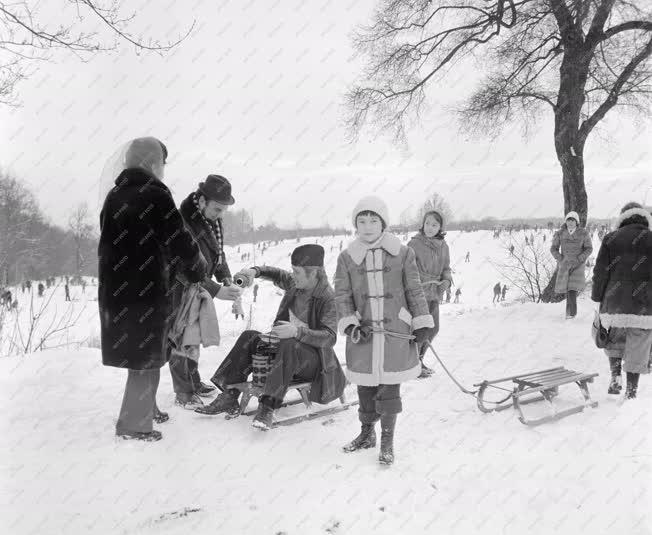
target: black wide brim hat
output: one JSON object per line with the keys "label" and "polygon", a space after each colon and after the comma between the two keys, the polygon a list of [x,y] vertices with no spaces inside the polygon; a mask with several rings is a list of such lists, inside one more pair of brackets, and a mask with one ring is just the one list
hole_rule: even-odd
{"label": "black wide brim hat", "polygon": [[208,175],[205,181],[198,184],[198,191],[204,195],[209,200],[215,201],[225,205],[232,205],[236,202],[232,194],[230,182],[224,177],[219,175]]}
{"label": "black wide brim hat", "polygon": [[291,263],[294,266],[309,267],[324,267],[324,251],[323,247],[317,244],[305,244],[294,249],[291,256]]}

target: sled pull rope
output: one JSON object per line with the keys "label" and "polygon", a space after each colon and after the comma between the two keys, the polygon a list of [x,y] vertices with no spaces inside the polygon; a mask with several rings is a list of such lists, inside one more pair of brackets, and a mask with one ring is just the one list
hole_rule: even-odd
{"label": "sled pull rope", "polygon": [[[478,390],[471,391],[463,387],[450,372],[439,357],[431,343],[428,343],[428,346],[435,356],[437,360],[447,374],[463,393],[465,393],[477,397]],[[511,398],[511,392],[510,395]]]}

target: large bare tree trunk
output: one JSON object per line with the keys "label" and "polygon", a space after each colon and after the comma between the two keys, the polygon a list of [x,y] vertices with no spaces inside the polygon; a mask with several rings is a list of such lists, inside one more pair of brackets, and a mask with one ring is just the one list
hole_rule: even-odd
{"label": "large bare tree trunk", "polygon": [[555,113],[555,121],[554,134],[556,153],[562,169],[562,181],[564,200],[564,215],[572,210],[578,212],[583,227],[586,223],[588,212],[587,196],[584,179],[584,144],[579,134],[582,107],[584,103],[586,83],[590,58],[582,47],[566,50],[560,69],[560,85]]}

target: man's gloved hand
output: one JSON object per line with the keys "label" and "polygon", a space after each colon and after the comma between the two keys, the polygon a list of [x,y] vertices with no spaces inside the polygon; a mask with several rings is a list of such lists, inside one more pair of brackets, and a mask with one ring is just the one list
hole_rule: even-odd
{"label": "man's gloved hand", "polygon": [[234,301],[241,297],[241,289],[234,285],[228,286],[224,285],[217,291],[216,297],[221,300]]}
{"label": "man's gloved hand", "polygon": [[424,327],[414,330],[412,334],[415,336],[415,341],[418,346],[420,346],[430,341],[429,337],[431,329],[427,327]]}

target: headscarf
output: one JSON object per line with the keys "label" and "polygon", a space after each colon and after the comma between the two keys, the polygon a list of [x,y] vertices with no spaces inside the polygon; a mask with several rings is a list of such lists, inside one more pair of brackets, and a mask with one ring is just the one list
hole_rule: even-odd
{"label": "headscarf", "polygon": [[161,141],[154,137],[144,137],[131,140],[119,148],[107,161],[102,171],[99,187],[99,204],[103,203],[105,197],[114,186],[116,178],[126,169],[139,169],[160,180],[163,179],[164,164],[166,163],[168,152],[166,147]]}

